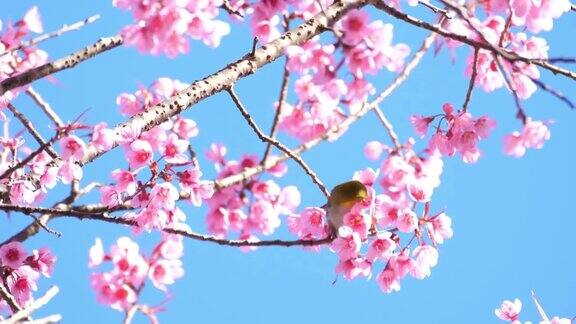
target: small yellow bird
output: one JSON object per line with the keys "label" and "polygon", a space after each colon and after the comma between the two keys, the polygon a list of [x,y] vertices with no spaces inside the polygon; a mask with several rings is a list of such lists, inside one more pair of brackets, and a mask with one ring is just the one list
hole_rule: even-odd
{"label": "small yellow bird", "polygon": [[369,197],[368,191],[365,185],[359,181],[353,180],[335,186],[332,190],[327,204],[323,206],[326,210],[331,227],[333,235],[337,235],[338,230],[343,223],[343,216],[350,211],[355,204]]}

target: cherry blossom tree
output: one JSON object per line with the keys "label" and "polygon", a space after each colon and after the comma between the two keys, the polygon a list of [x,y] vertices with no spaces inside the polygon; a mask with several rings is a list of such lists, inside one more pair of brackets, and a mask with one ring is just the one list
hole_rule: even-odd
{"label": "cherry blossom tree", "polygon": [[[568,68],[576,58],[555,56],[545,37],[557,20],[576,15],[576,7],[567,0],[406,1],[358,0],[255,0],[113,0],[111,5],[133,17],[115,36],[106,37],[59,58],[42,49],[44,42],[99,21],[96,15],[45,34],[40,10],[35,5],[20,18],[0,16],[0,118],[4,126],[0,144],[0,209],[9,217],[29,217],[30,223],[22,228],[11,226],[2,230],[0,246],[0,313],[3,323],[26,322],[59,291],[55,287],[43,293],[37,288],[40,281],[58,285],[49,279],[58,258],[49,247],[62,234],[49,223],[56,218],[75,218],[131,228],[131,234],[111,241],[97,237],[87,253],[92,274],[89,280],[97,301],[124,314],[124,323],[131,323],[136,314],[142,314],[155,324],[163,307],[141,295],[146,283],[168,297],[171,286],[185,275],[184,240],[235,247],[245,252],[272,246],[303,248],[312,252],[324,250],[335,255],[333,270],[347,280],[372,277],[383,294],[398,292],[406,278],[426,279],[438,263],[443,244],[453,236],[452,219],[444,206],[435,206],[433,193],[440,185],[445,160],[455,156],[467,165],[484,158],[479,146],[497,126],[497,120],[472,107],[476,88],[489,95],[500,88],[512,98],[507,104],[521,125],[502,140],[503,154],[520,158],[530,149],[541,149],[550,139],[551,121],[535,119],[526,113],[523,103],[540,91],[574,109],[571,99],[552,87],[547,79],[558,78],[576,81],[576,73]],[[126,89],[116,97],[117,111],[124,121],[113,126],[107,118],[91,125],[86,119],[93,111],[78,112],[74,121],[65,121],[32,85],[43,78],[55,81],[60,73],[74,74],[74,69],[123,45],[147,55],[171,58],[195,54],[191,45],[217,48],[226,42],[236,25],[248,25],[254,40],[246,46],[247,53],[199,80],[189,83],[160,75],[151,85],[126,84]],[[358,170],[347,180],[357,180],[367,188],[368,197],[349,208],[339,229],[331,228],[325,206],[303,206],[299,187],[287,184],[288,160],[302,170],[323,199],[330,197],[330,189],[300,155],[326,141],[338,143],[349,127],[372,112],[388,134],[389,140],[360,143],[367,159],[378,166]],[[401,139],[381,108],[387,98],[398,91],[428,52],[449,51],[455,60],[465,61],[469,83],[462,102],[447,102],[429,116],[415,110],[408,122],[414,127],[414,138]],[[208,148],[192,145],[204,126],[182,113],[216,94],[226,97],[263,145],[261,155],[253,155],[249,146],[240,158],[229,156],[227,144],[214,141]],[[269,64],[284,64],[278,100],[268,103],[276,112],[268,130],[256,122],[236,86]],[[84,181],[91,164],[113,151],[121,151],[125,159],[109,166],[98,182]],[[418,44],[406,44],[394,34],[396,24],[409,24],[430,34]],[[16,98],[28,97],[51,122],[48,127],[31,122],[31,109],[16,108]],[[502,320],[518,323],[522,302],[505,300],[495,313]],[[189,226],[184,205],[204,212],[205,230]],[[548,317],[533,297],[543,323],[570,323],[569,318]],[[136,237],[159,234],[159,239],[150,249],[137,244]],[[22,243],[42,232],[42,244],[28,250]],[[387,87],[379,89],[374,81],[384,75],[393,76]],[[41,319],[42,323],[59,322],[59,314]],[[206,168],[215,168],[216,178],[206,178]],[[280,140],[280,133],[291,138],[295,147]],[[280,228],[287,229],[291,237],[275,235]],[[213,165],[200,165],[199,156],[203,155]]]}

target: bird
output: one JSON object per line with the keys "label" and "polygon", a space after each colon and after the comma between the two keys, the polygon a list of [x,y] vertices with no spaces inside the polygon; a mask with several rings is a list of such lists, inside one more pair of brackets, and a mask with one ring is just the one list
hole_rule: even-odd
{"label": "bird", "polygon": [[361,182],[356,180],[345,182],[334,187],[331,192],[327,203],[323,206],[326,211],[333,236],[337,235],[338,230],[343,223],[344,215],[350,211],[355,204],[369,197],[368,191],[365,185]]}

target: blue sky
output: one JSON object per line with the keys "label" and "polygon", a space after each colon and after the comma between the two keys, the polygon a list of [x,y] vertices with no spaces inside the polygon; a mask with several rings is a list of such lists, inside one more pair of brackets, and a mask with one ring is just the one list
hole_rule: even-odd
{"label": "blue sky", "polygon": [[[530,150],[523,159],[508,158],[502,154],[502,139],[505,134],[520,128],[511,95],[503,90],[488,94],[476,89],[469,109],[476,117],[487,113],[498,121],[498,128],[481,145],[483,155],[477,164],[467,166],[458,158],[446,159],[442,183],[433,196],[433,210],[445,210],[453,219],[454,237],[441,247],[439,263],[426,280],[405,279],[400,292],[389,295],[382,294],[374,280],[340,280],[332,286],[337,256],[329,252],[311,253],[298,248],[263,248],[247,254],[234,249],[196,241],[186,240],[184,260],[186,275],[172,287],[173,296],[159,320],[164,323],[212,322],[219,323],[371,322],[378,323],[498,323],[493,311],[503,299],[522,298],[524,320],[538,320],[535,308],[529,298],[530,290],[535,290],[548,315],[576,316],[576,280],[574,273],[573,233],[576,223],[573,205],[576,179],[574,134],[576,115],[560,102],[545,93],[539,93],[524,103],[527,114],[537,119],[556,121],[551,125],[552,139],[540,150]],[[72,120],[87,108],[87,123],[105,120],[111,126],[122,121],[114,100],[120,92],[130,92],[164,75],[189,83],[217,70],[245,53],[251,47],[251,38],[245,26],[235,24],[218,49],[211,49],[192,41],[190,53],[175,60],[138,54],[134,48],[121,47],[57,75],[57,85],[42,79],[33,85],[65,120]],[[108,247],[118,236],[129,235],[128,229],[108,224],[61,218],[50,225],[64,234],[60,239],[43,232],[26,242],[29,249],[48,245],[59,257],[52,279],[42,279],[39,293],[55,283],[62,291],[40,314],[62,313],[65,323],[119,323],[123,315],[97,303],[88,281],[87,251],[98,235]],[[460,47],[455,65],[445,51],[435,57],[430,52],[408,81],[381,106],[403,140],[415,135],[408,122],[410,114],[436,114],[445,102],[459,104],[463,101],[468,82],[463,73],[463,61],[469,50]],[[3,3],[0,20],[19,19],[30,6],[38,5],[48,31],[98,13],[103,17],[96,23],[41,45],[54,59],[91,43],[103,36],[113,35],[130,20],[128,14],[112,8],[111,1],[91,1],[79,6],[77,1],[22,1]],[[349,179],[356,170],[377,165],[363,158],[362,149],[368,140],[388,141],[387,134],[372,114],[357,122],[338,142],[323,144],[302,155],[329,187]],[[204,152],[212,142],[223,142],[229,149],[229,158],[237,158],[245,152],[261,154],[263,147],[225,95],[221,94],[203,101],[183,115],[198,122],[201,134],[191,142],[198,152]],[[268,129],[280,83],[282,62],[277,61],[238,83],[237,92],[262,128]],[[556,31],[546,34],[553,56],[575,56],[576,46],[569,31],[576,27],[576,14],[569,13],[555,23]],[[298,167],[291,162],[289,174],[278,182],[282,185],[298,185],[303,195],[302,207],[323,205],[323,197]],[[108,178],[109,166],[126,164],[122,152],[116,150],[85,169],[85,182]],[[417,48],[426,33],[372,10],[370,15],[395,24],[395,40]],[[49,136],[49,124],[28,99],[20,98],[14,103],[37,123],[41,132]],[[2,240],[30,221],[24,215],[14,215],[8,220],[1,217]],[[575,98],[573,82],[542,71],[543,80]],[[186,208],[193,229],[203,230],[204,210]],[[153,304],[163,300],[162,294],[148,286],[142,299]],[[146,248],[157,242],[158,234],[136,237]],[[380,90],[394,75],[384,72],[374,80]],[[211,165],[201,158],[201,166],[209,179],[215,174]],[[275,236],[288,239],[294,238],[283,228]],[[415,9],[415,15],[431,18],[424,9]],[[52,200],[66,193],[61,187]],[[136,323],[147,323],[143,317],[137,317]],[[289,145],[295,141],[282,137]],[[85,201],[99,198],[91,195]]]}

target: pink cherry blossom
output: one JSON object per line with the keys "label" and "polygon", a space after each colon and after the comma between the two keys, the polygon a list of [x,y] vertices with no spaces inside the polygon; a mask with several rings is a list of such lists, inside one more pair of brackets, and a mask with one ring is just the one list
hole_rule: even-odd
{"label": "pink cherry blossom", "polygon": [[367,13],[363,10],[355,9],[346,14],[339,22],[344,34],[342,38],[343,42],[349,45],[353,46],[359,43],[366,35],[370,33],[370,30],[368,26],[369,21],[369,17]]}
{"label": "pink cherry blossom", "polygon": [[438,252],[433,246],[429,245],[420,245],[414,249],[412,253],[415,260],[414,267],[410,270],[410,274],[414,277],[420,279],[430,276],[431,268],[437,265],[438,259]]}
{"label": "pink cherry blossom", "polygon": [[199,180],[203,173],[199,169],[195,168],[187,170],[183,172],[178,173],[181,188],[190,195],[190,200],[194,206],[198,207],[202,205],[202,200],[208,199],[212,197],[214,193],[214,186],[206,181]]}
{"label": "pink cherry blossom", "polygon": [[446,112],[444,116],[448,124],[448,129],[445,131],[439,128],[429,141],[429,149],[433,152],[437,152],[443,155],[450,156],[460,153],[465,163],[475,163],[481,155],[478,145],[479,140],[488,137],[489,131],[495,127],[495,122],[487,116],[483,116],[475,120],[470,113],[462,111],[454,114],[452,105],[445,103],[444,108]]}
{"label": "pink cherry blossom", "polygon": [[182,261],[175,259],[169,260],[165,259],[161,259],[152,264],[148,273],[150,279],[155,287],[161,290],[166,291],[167,289],[166,285],[170,285],[174,283],[178,279],[184,275],[184,271],[182,267]]}
{"label": "pink cherry blossom", "polygon": [[155,186],[154,186],[150,194],[150,200],[152,205],[168,210],[172,210],[175,206],[176,202],[179,197],[178,191],[174,185],[168,182],[164,182]]}
{"label": "pink cherry blossom", "polygon": [[383,144],[377,141],[370,141],[365,145],[364,149],[364,153],[367,158],[373,161],[375,161],[379,159],[381,155],[386,149],[387,147]]}
{"label": "pink cherry blossom", "polygon": [[109,207],[114,207],[122,203],[123,201],[121,194],[116,187],[110,186],[101,186],[100,189],[101,198],[101,202],[105,205]]}
{"label": "pink cherry blossom", "polygon": [[551,319],[550,320],[549,322],[545,321],[540,322],[540,324],[571,324],[572,322],[572,320],[568,318],[561,318],[557,316],[556,316]]}
{"label": "pink cherry blossom", "polygon": [[434,117],[428,116],[427,116],[414,115],[410,117],[410,121],[417,133],[421,138],[424,138],[428,130],[430,124],[434,119]]}
{"label": "pink cherry blossom", "polygon": [[136,216],[136,220],[138,225],[147,231],[162,229],[167,226],[168,220],[168,215],[166,211],[153,207],[148,207],[150,208],[145,208],[140,211]]}
{"label": "pink cherry blossom", "polygon": [[116,169],[111,172],[111,177],[117,181],[115,188],[120,191],[127,193],[128,195],[132,195],[136,192],[137,184],[135,175],[129,171],[118,169]]}
{"label": "pink cherry blossom", "polygon": [[409,255],[410,250],[403,250],[400,254],[392,256],[389,260],[389,267],[393,268],[398,278],[402,278],[412,271],[415,266],[415,262]]}
{"label": "pink cherry blossom", "polygon": [[72,160],[65,160],[61,165],[58,171],[58,175],[62,178],[62,183],[67,184],[71,183],[74,180],[80,180],[83,176],[83,170],[81,166]]}
{"label": "pink cherry blossom", "polygon": [[61,153],[61,157],[64,159],[70,159],[74,161],[80,160],[85,156],[86,150],[86,146],[84,142],[78,137],[74,135],[70,135],[61,139],[60,144],[62,152]]}
{"label": "pink cherry blossom", "polygon": [[97,150],[108,150],[112,148],[115,142],[116,135],[113,130],[106,128],[107,126],[106,122],[101,122],[94,126],[91,140],[90,144],[94,146]]}
{"label": "pink cherry blossom", "polygon": [[280,225],[280,220],[277,213],[272,205],[268,202],[264,200],[260,200],[250,206],[250,212],[247,219],[247,225],[249,229],[258,232],[260,232],[265,235],[269,235],[273,233]]}
{"label": "pink cherry blossom", "polygon": [[182,1],[152,2],[140,0],[133,1],[114,1],[115,5],[123,9],[132,10],[135,21],[135,25],[128,25],[121,31],[126,44],[135,45],[141,52],[148,52],[155,55],[163,52],[169,57],[174,57],[181,53],[186,53],[190,47],[186,36],[203,41],[207,45],[214,47],[219,45],[221,37],[229,33],[230,29],[229,24],[216,19],[219,12],[218,7],[222,2],[217,0],[201,1]]}
{"label": "pink cherry blossom", "polygon": [[396,224],[399,230],[403,232],[411,232],[415,230],[418,226],[418,219],[415,213],[411,210],[404,209],[399,212],[398,218],[396,222]]}
{"label": "pink cherry blossom", "polygon": [[18,269],[23,263],[27,256],[27,253],[23,246],[20,242],[14,241],[16,242],[11,242],[7,244],[0,246],[0,260],[2,265],[14,269]]}
{"label": "pink cherry blossom", "polygon": [[338,233],[338,237],[334,240],[330,246],[331,250],[332,250],[338,254],[340,260],[345,260],[352,259],[357,257],[360,251],[361,245],[361,240],[359,234],[353,231],[350,227],[346,226],[340,226]]}
{"label": "pink cherry blossom", "polygon": [[116,99],[116,103],[120,108],[120,112],[124,115],[131,116],[136,114],[140,112],[143,107],[141,103],[137,101],[137,97],[132,94],[124,93],[119,95]]}
{"label": "pink cherry blossom", "polygon": [[381,290],[386,293],[390,293],[394,291],[400,291],[400,284],[399,279],[394,270],[390,268],[386,268],[377,276],[376,280]]}
{"label": "pink cherry blossom", "polygon": [[353,178],[355,180],[357,180],[367,186],[372,187],[376,181],[379,175],[379,170],[375,170],[371,168],[367,168],[367,169],[355,172]]}
{"label": "pink cherry blossom", "polygon": [[307,207],[298,215],[291,215],[288,219],[288,227],[290,231],[296,234],[301,238],[307,237],[316,238],[321,238],[326,236],[327,230],[327,225],[325,217],[326,213],[325,209],[314,207]]}
{"label": "pink cherry blossom", "polygon": [[184,118],[178,117],[174,123],[173,127],[173,131],[181,138],[187,140],[193,137],[198,136],[199,132],[196,122],[190,119],[186,119]]}
{"label": "pink cherry blossom", "polygon": [[378,234],[376,239],[371,243],[365,258],[371,262],[373,262],[376,260],[388,260],[397,246],[396,242],[392,241],[390,232],[384,232]]}
{"label": "pink cherry blossom", "polygon": [[451,218],[444,213],[440,213],[440,214],[434,217],[428,221],[427,226],[429,232],[434,243],[439,244],[443,244],[444,240],[452,237],[453,233],[451,226],[452,222]]}
{"label": "pink cherry blossom", "polygon": [[130,144],[126,149],[127,150],[126,155],[128,161],[131,168],[137,168],[149,163],[153,156],[152,148],[149,142],[142,140],[136,140]]}
{"label": "pink cherry blossom", "polygon": [[37,6],[34,6],[28,10],[24,16],[22,20],[27,29],[35,33],[42,33],[43,31],[43,26],[39,11]]}
{"label": "pink cherry blossom", "polygon": [[506,154],[516,157],[521,157],[525,154],[526,148],[530,148],[539,149],[543,147],[545,141],[550,138],[550,132],[546,124],[540,121],[533,121],[531,118],[527,118],[523,130],[520,132],[514,132],[504,138],[504,150]]}
{"label": "pink cherry blossom", "polygon": [[10,201],[15,204],[22,204],[29,205],[33,203],[41,192],[37,191],[34,185],[28,181],[20,181],[20,182],[13,184],[10,189]]}
{"label": "pink cherry blossom", "polygon": [[50,277],[55,263],[57,258],[51,252],[48,248],[44,247],[38,250],[34,249],[32,252],[32,256],[29,258],[28,262],[32,269],[36,270],[42,274],[46,277]]}
{"label": "pink cherry blossom", "polygon": [[96,238],[95,240],[95,244],[89,249],[89,262],[88,264],[90,268],[100,265],[104,260],[105,255],[101,239],[100,238]]}
{"label": "pink cherry blossom", "polygon": [[225,160],[225,156],[227,151],[226,147],[224,145],[217,143],[215,143],[210,145],[210,149],[206,153],[206,158],[211,161],[215,163],[223,164]]}
{"label": "pink cherry blossom", "polygon": [[5,280],[7,284],[8,288],[11,293],[15,298],[19,305],[23,306],[27,306],[32,300],[32,292],[37,290],[37,281],[39,276],[37,272],[33,270],[30,266],[24,265],[19,268],[8,275]]}
{"label": "pink cherry blossom", "polygon": [[367,213],[363,213],[355,208],[353,208],[350,212],[346,213],[343,218],[343,224],[347,226],[360,236],[361,240],[367,238],[369,230],[372,224],[372,219]]}
{"label": "pink cherry blossom", "polygon": [[522,307],[522,303],[519,299],[515,299],[514,302],[507,300],[503,301],[499,309],[494,310],[497,317],[503,320],[513,322],[518,320],[518,316],[520,312]]}
{"label": "pink cherry blossom", "polygon": [[335,270],[337,274],[342,273],[346,279],[351,280],[359,276],[370,277],[371,271],[371,263],[366,260],[362,258],[353,258],[355,259],[341,260],[337,265]]}
{"label": "pink cherry blossom", "polygon": [[187,140],[180,139],[175,133],[171,133],[167,138],[167,139],[160,144],[160,150],[161,154],[165,157],[167,163],[185,163],[188,159],[184,153],[187,151],[189,144]]}

